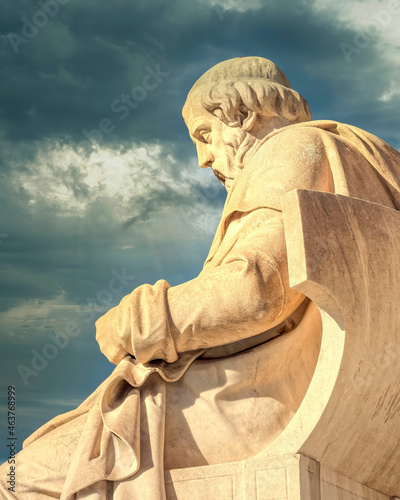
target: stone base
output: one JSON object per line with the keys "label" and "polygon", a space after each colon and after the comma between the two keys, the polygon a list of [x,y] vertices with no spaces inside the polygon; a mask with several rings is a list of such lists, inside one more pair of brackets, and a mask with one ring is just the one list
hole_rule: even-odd
{"label": "stone base", "polygon": [[391,500],[390,497],[341,475],[321,467],[319,463],[299,454],[266,458],[235,463],[175,470],[165,472],[166,493],[168,500],[209,500],[348,500]]}

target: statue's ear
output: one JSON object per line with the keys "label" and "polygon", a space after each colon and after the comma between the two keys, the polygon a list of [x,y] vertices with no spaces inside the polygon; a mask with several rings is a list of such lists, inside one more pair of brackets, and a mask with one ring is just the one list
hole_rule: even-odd
{"label": "statue's ear", "polygon": [[257,119],[257,113],[247,108],[243,109],[243,108],[239,111],[241,111],[241,115],[240,120],[242,128],[249,132],[251,131],[255,124]]}

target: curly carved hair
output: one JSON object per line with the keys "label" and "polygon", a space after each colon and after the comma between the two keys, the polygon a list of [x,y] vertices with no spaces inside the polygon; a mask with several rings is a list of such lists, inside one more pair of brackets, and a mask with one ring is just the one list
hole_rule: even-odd
{"label": "curly carved hair", "polygon": [[260,80],[252,81],[233,81],[220,82],[207,91],[202,94],[201,101],[204,108],[213,114],[216,109],[221,109],[221,119],[228,125],[234,127],[240,125],[241,122],[240,117],[247,115],[246,111],[249,110],[256,112],[258,116],[267,117],[280,116],[293,123],[302,122],[311,120],[311,113],[307,101],[299,94],[295,91],[279,84],[272,82],[267,82]]}
{"label": "curly carved hair", "polygon": [[292,89],[289,81],[281,70],[270,60],[259,57],[240,57],[221,62],[206,72],[194,85],[189,94],[200,94],[200,100],[203,107],[208,111],[214,114],[216,109],[220,109],[221,119],[229,126],[238,126],[241,122],[240,118],[246,115],[246,110],[251,110],[263,117],[280,116],[293,123],[302,122],[311,120],[311,113],[307,101],[297,92]]}

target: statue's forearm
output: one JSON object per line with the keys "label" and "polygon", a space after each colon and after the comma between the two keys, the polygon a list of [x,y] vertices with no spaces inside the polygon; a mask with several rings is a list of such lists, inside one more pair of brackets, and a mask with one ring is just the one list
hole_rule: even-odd
{"label": "statue's forearm", "polygon": [[[244,223],[239,229],[239,237],[235,240],[234,234],[230,239],[228,231],[225,242],[215,257],[218,265],[206,267],[196,280],[168,289],[168,300],[171,318],[174,328],[173,333],[176,347],[179,352],[202,348],[208,348],[233,342],[256,335],[281,322],[296,309],[304,297],[289,287],[286,248],[281,214],[272,214],[267,210],[261,210],[248,216],[249,223]],[[224,246],[227,250],[224,256]],[[233,240],[236,244],[231,247]]]}
{"label": "statue's forearm", "polygon": [[[297,292],[290,290],[288,283],[285,243],[281,215],[276,213],[273,219],[267,210],[248,216],[248,222],[240,227],[236,235],[227,233],[223,244],[213,260],[196,279],[172,288],[164,279],[153,285],[144,285],[136,289],[122,300],[120,305],[109,312],[97,323],[98,331],[108,327],[109,342],[115,344],[109,349],[115,353],[114,362],[118,362],[118,356],[122,356],[121,347],[132,354],[142,363],[158,358],[174,363],[180,352],[213,347],[233,342],[256,335],[275,325],[296,309],[303,297]],[[106,347],[102,350],[110,360]]]}

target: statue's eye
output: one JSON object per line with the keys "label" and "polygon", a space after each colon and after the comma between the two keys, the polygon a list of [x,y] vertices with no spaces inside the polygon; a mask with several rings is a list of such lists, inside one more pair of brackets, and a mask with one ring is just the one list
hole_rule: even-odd
{"label": "statue's eye", "polygon": [[212,136],[210,131],[204,130],[203,130],[199,132],[199,136],[203,143],[211,144],[212,140]]}

